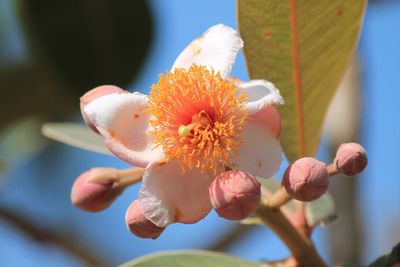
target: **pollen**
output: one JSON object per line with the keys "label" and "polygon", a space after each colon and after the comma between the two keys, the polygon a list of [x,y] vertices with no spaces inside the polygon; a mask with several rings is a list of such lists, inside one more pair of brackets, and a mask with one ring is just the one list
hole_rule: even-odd
{"label": "pollen", "polygon": [[150,122],[153,127],[152,135],[155,139],[155,143],[163,148],[167,160],[177,160],[184,171],[193,168],[197,168],[204,172],[209,172],[215,175],[223,168],[230,165],[232,154],[237,152],[242,142],[240,136],[243,127],[247,120],[247,112],[244,106],[247,97],[238,94],[238,89],[232,84],[221,78],[220,74],[203,66],[193,65],[187,70],[179,69],[160,75],[158,83],[152,86],[149,98],[149,106],[148,111],[153,118]]}

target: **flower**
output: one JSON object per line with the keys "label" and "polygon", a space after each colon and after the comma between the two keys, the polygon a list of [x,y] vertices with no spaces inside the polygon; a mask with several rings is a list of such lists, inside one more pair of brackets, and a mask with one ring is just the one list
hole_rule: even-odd
{"label": "flower", "polygon": [[[271,176],[279,169],[282,151],[278,139],[280,127],[279,114],[273,104],[283,104],[283,99],[272,83],[264,80],[254,80],[247,83],[228,77],[238,52],[243,46],[243,42],[237,32],[230,27],[220,24],[212,27],[200,37],[192,42],[177,58],[170,72],[160,75],[158,83],[154,84],[148,96],[137,92],[131,93],[109,86],[101,86],[90,91],[81,98],[82,113],[87,124],[102,136],[109,150],[119,158],[129,163],[146,169],[143,176],[138,205],[147,219],[159,227],[165,227],[174,222],[195,223],[208,214],[211,208],[208,190],[215,177],[226,169],[241,170],[253,175],[267,178]],[[260,114],[265,117],[275,116],[271,119],[260,119]]]}

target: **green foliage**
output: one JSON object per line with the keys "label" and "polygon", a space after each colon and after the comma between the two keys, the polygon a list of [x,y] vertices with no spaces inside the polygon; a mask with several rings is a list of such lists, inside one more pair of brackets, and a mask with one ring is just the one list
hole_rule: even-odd
{"label": "green foliage", "polygon": [[86,125],[74,123],[45,123],[42,127],[42,131],[43,135],[54,140],[73,146],[77,147],[94,152],[105,154],[112,154],[105,145],[103,138],[91,131]]}
{"label": "green foliage", "polygon": [[323,226],[328,226],[337,220],[337,216],[335,212],[335,205],[333,197],[330,193],[326,193],[317,200],[311,202],[305,203],[305,215],[308,225],[313,225],[320,224]]}
{"label": "green foliage", "polygon": [[282,118],[282,132],[281,141],[287,157],[291,161],[306,156],[314,156],[319,144],[325,114],[356,45],[366,4],[365,0],[351,1],[345,0],[269,1],[247,0],[238,0],[238,17],[240,33],[245,43],[244,52],[249,73],[251,79],[267,79],[274,83],[280,90],[285,100],[285,105],[280,107]]}
{"label": "green foliage", "polygon": [[134,1],[126,0],[115,1],[109,0],[87,1],[74,0],[64,1],[41,0],[37,1],[18,0],[18,5],[25,31],[28,35],[28,40],[36,61],[40,64],[49,64],[71,87],[83,92],[93,87],[103,84],[115,84],[124,88],[130,83],[138,72],[150,46],[153,30],[153,23],[148,4],[146,0],[138,0]]}
{"label": "green foliage", "polygon": [[400,264],[400,243],[396,245],[389,254],[382,256],[369,265],[367,266],[370,267],[382,267],[389,266],[398,267],[394,265],[397,263],[397,265]]}
{"label": "green foliage", "polygon": [[268,267],[271,265],[267,265],[258,263],[258,264],[246,261],[224,254],[215,252],[206,251],[202,251],[179,251],[162,253],[158,253],[142,257],[132,261],[120,265],[120,267],[189,267],[244,267]]}
{"label": "green foliage", "polygon": [[42,123],[42,120],[36,117],[28,117],[23,119],[16,121],[1,131],[0,136],[0,172],[1,172],[18,163],[25,158],[33,155],[41,150],[46,143],[39,130]]}
{"label": "green foliage", "polygon": [[380,257],[370,264],[366,266],[357,265],[351,264],[341,264],[337,266],[340,267],[396,267],[400,266],[400,243],[393,247],[393,248],[391,252],[386,255]]}
{"label": "green foliage", "polygon": [[[96,86],[104,84],[114,84],[125,88],[132,82],[142,66],[150,48],[153,35],[153,21],[149,3],[145,0],[125,0],[115,1],[109,0],[87,1],[74,0],[64,1],[39,0],[35,1],[25,0],[5,1],[5,6],[11,6],[8,16],[0,19],[2,24],[0,30],[17,31],[10,36],[20,36],[19,27],[22,31],[22,38],[18,38],[13,41],[1,40],[8,34],[0,36],[1,44],[8,43],[18,47],[21,40],[23,49],[17,49],[20,53],[10,53],[8,45],[1,48],[0,61],[0,99],[4,100],[0,106],[0,130],[17,120],[33,114],[51,119],[65,119],[79,108],[78,99],[84,92]],[[17,16],[14,24],[13,16]]]}

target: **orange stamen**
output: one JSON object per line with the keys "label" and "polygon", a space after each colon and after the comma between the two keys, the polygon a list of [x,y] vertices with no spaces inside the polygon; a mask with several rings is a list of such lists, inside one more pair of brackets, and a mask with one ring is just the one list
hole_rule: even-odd
{"label": "orange stamen", "polygon": [[244,95],[237,95],[237,89],[234,85],[223,80],[219,74],[202,66],[193,65],[188,70],[176,69],[172,72],[167,72],[165,75],[161,74],[158,83],[153,85],[151,90],[148,111],[155,117],[150,122],[154,128],[153,134],[155,138],[155,143],[162,146],[167,160],[175,159],[179,161],[183,170],[190,169],[194,167],[198,168],[202,171],[209,171],[216,174],[221,167],[229,166],[232,154],[238,150],[241,143],[240,136],[243,126],[247,119],[247,113],[244,105],[246,100]]}

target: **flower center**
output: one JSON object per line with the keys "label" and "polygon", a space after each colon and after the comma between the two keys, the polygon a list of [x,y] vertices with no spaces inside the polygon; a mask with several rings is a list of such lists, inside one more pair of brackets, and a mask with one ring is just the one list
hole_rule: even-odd
{"label": "flower center", "polygon": [[190,169],[194,167],[198,168],[202,171],[209,171],[216,175],[220,167],[229,166],[232,153],[237,152],[241,143],[239,136],[247,119],[247,113],[244,105],[246,99],[244,95],[237,95],[237,89],[230,83],[223,80],[219,74],[208,70],[203,66],[192,65],[188,70],[176,69],[172,72],[167,72],[165,75],[161,74],[158,83],[153,85],[151,90],[148,110],[154,117],[150,122],[154,129],[152,133],[155,138],[155,143],[162,146],[167,160],[174,159],[178,160],[183,170]]}

